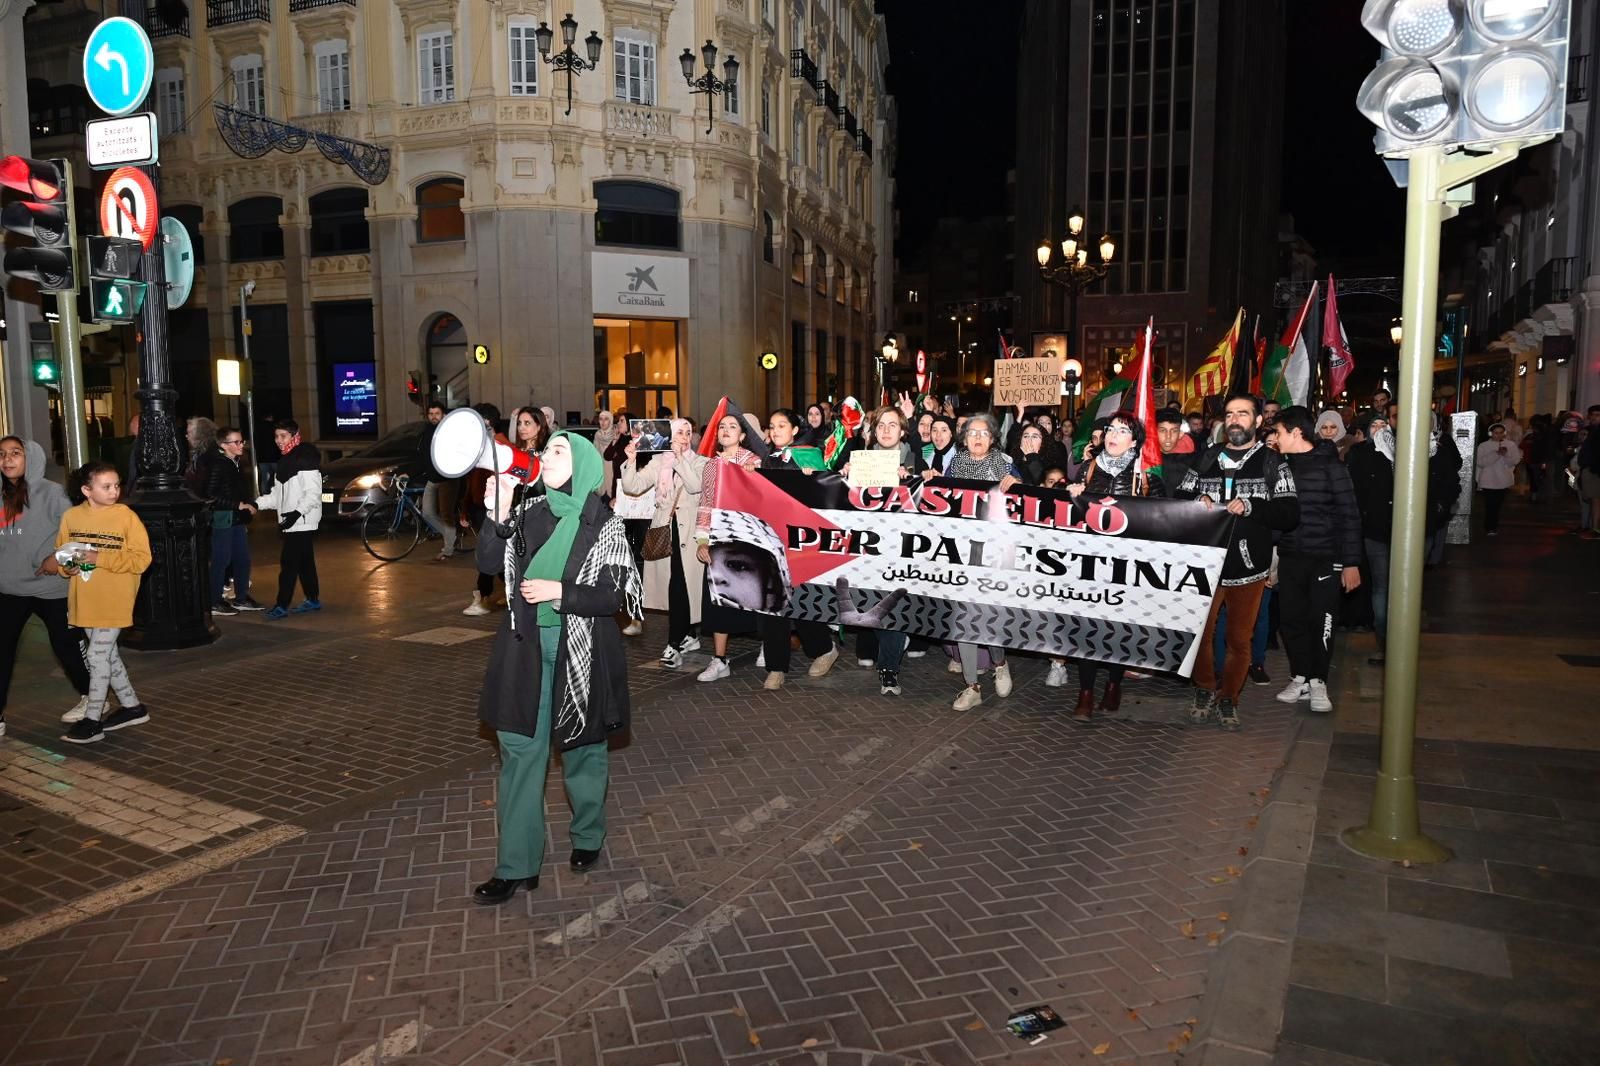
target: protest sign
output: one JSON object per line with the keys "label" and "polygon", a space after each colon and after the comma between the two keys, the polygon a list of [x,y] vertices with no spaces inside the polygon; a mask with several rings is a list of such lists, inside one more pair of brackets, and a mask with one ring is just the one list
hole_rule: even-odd
{"label": "protest sign", "polygon": [[900,449],[864,449],[852,452],[848,459],[849,470],[847,481],[851,488],[888,488],[899,484]]}
{"label": "protest sign", "polygon": [[1046,358],[1016,358],[995,361],[993,373],[993,400],[995,408],[1007,408],[1017,404],[1055,406],[1059,401],[1061,386],[1061,365],[1059,360]]}

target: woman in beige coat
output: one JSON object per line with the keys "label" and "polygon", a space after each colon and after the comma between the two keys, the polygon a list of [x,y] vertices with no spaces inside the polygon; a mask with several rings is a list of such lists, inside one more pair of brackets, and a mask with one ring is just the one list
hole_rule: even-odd
{"label": "woman in beige coat", "polygon": [[685,419],[672,420],[670,450],[659,453],[640,468],[637,463],[637,436],[627,444],[621,475],[622,492],[637,495],[655,489],[655,511],[650,530],[669,526],[674,549],[667,558],[644,562],[644,606],[668,611],[670,636],[659,661],[670,670],[679,668],[684,654],[701,647],[691,628],[699,624],[705,565],[700,561],[694,536],[706,459],[692,450],[692,425]]}

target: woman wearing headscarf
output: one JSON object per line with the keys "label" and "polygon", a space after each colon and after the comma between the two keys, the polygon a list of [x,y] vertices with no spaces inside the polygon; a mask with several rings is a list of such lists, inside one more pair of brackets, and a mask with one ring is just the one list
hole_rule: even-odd
{"label": "woman wearing headscarf", "polygon": [[608,453],[618,436],[617,430],[612,412],[603,409],[597,412],[596,419],[597,429],[593,442],[603,459],[604,476],[600,494],[603,499],[611,499],[614,487],[614,465]]}
{"label": "woman wearing headscarf", "polygon": [[831,434],[832,428],[821,405],[813,403],[805,409],[805,424],[801,429],[796,443],[801,446],[819,447]]}
{"label": "woman wearing headscarf", "polygon": [[700,622],[701,589],[704,582],[704,565],[697,553],[693,533],[702,491],[703,472],[708,460],[693,451],[691,423],[686,419],[672,419],[669,449],[658,453],[640,468],[637,459],[637,437],[631,438],[625,448],[620,482],[623,492],[636,496],[654,492],[654,514],[649,528],[668,528],[671,548],[666,558],[645,562],[643,573],[645,606],[668,613],[669,637],[659,661],[670,670],[682,666],[682,656],[701,647],[691,630]]}
{"label": "woman wearing headscarf", "polygon": [[1343,418],[1339,412],[1331,409],[1323,411],[1318,417],[1315,426],[1314,433],[1317,438],[1327,440],[1333,443],[1337,449],[1340,460],[1344,460],[1350,448],[1355,442],[1354,437],[1348,432]]}
{"label": "woman wearing headscarf", "polygon": [[[1005,492],[1020,481],[1010,460],[998,447],[999,425],[989,413],[978,413],[968,418],[963,429],[962,440],[965,450],[954,457],[946,471],[947,477],[988,483]],[[996,695],[1002,698],[1009,696],[1012,690],[1012,682],[1002,648],[958,643],[958,659],[952,662],[950,671],[962,673],[966,686],[953,703],[954,710],[965,711],[982,704],[982,695],[979,680],[980,653],[986,653],[993,670]],[[932,474],[924,470],[924,480]]]}
{"label": "woman wearing headscarf", "polygon": [[513,602],[496,636],[480,698],[479,716],[496,734],[502,755],[497,800],[497,864],[492,877],[472,891],[476,903],[503,904],[521,887],[537,890],[547,837],[544,815],[544,789],[551,748],[561,751],[562,774],[572,811],[570,867],[580,873],[596,864],[605,836],[604,804],[608,783],[607,738],[629,727],[627,661],[615,616],[622,611],[635,618],[640,612],[640,581],[622,525],[597,495],[604,478],[604,460],[589,440],[560,430],[551,437],[541,457],[544,496],[524,496],[514,512],[495,516],[511,526],[510,540],[500,538],[493,523],[486,524],[477,549],[480,568],[502,567]]}
{"label": "woman wearing headscarf", "polygon": [[[743,475],[728,468],[736,466],[749,471],[759,468],[760,458],[746,443],[754,443],[763,454],[766,449],[744,420],[732,414],[723,416],[714,427],[716,454],[705,467],[696,518],[695,535],[697,558],[703,564],[710,564],[709,545],[717,482],[720,478]],[[713,654],[711,662],[697,677],[698,682],[711,682],[730,676],[731,670],[727,662],[727,647],[730,634],[751,632],[759,629],[760,619],[755,613],[713,600],[710,585],[699,591],[703,599],[701,607],[702,629],[712,632]]]}
{"label": "woman wearing headscarf", "polygon": [[929,433],[929,444],[923,454],[925,477],[943,476],[958,451],[955,420],[947,416],[938,415],[933,418]]}
{"label": "woman wearing headscarf", "polygon": [[[1138,471],[1138,463],[1145,437],[1143,424],[1132,414],[1124,411],[1111,416],[1103,430],[1101,447],[1084,465],[1079,478],[1068,486],[1067,490],[1075,500],[1087,492],[1094,497],[1161,496],[1164,491],[1159,475]],[[1080,692],[1073,716],[1079,722],[1090,721],[1095,710],[1094,690],[1099,668],[1105,666],[1107,682],[1098,710],[1102,713],[1114,713],[1120,709],[1121,684],[1125,673],[1124,665],[1079,659]],[[1051,674],[1056,673],[1057,665],[1052,663]]]}

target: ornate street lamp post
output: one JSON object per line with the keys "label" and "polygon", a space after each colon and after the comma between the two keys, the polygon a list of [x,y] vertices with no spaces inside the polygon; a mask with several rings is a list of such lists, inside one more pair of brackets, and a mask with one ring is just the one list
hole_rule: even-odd
{"label": "ornate street lamp post", "polygon": [[900,353],[897,340],[894,333],[886,334],[880,350],[876,357],[881,396],[888,396],[887,381],[887,375],[889,366],[897,361]]}
{"label": "ornate street lamp post", "polygon": [[565,114],[570,116],[572,107],[573,78],[587,70],[596,70],[602,49],[602,39],[594,30],[584,39],[587,55],[587,62],[572,49],[577,37],[578,23],[569,12],[559,23],[564,47],[560,52],[551,55],[554,33],[545,22],[540,22],[535,31],[537,48],[543,61],[555,70],[565,72],[567,105]]}
{"label": "ornate street lamp post", "polygon": [[739,63],[733,54],[729,54],[723,65],[724,76],[719,80],[714,73],[718,49],[709,38],[700,49],[706,71],[697,77],[695,73],[695,58],[692,50],[686,48],[679,57],[683,75],[692,95],[707,94],[708,119],[707,134],[713,133],[715,110],[714,99],[719,95],[737,93]]}
{"label": "ornate street lamp post", "polygon": [[1078,298],[1080,293],[1103,278],[1111,266],[1115,252],[1115,243],[1108,232],[1098,241],[1099,263],[1090,263],[1088,248],[1081,245],[1085,227],[1085,219],[1081,210],[1075,207],[1068,219],[1069,235],[1060,242],[1063,261],[1058,267],[1049,265],[1054,251],[1049,240],[1042,241],[1036,252],[1041,280],[1065,288],[1069,294],[1069,327],[1067,339],[1067,355],[1069,359],[1078,356]]}

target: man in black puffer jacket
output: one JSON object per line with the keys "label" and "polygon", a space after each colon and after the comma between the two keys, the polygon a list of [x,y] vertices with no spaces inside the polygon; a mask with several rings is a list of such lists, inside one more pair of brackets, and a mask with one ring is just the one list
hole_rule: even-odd
{"label": "man in black puffer jacket", "polygon": [[1287,704],[1309,699],[1312,712],[1329,713],[1333,708],[1326,687],[1332,639],[1342,593],[1356,589],[1361,583],[1362,519],[1351,478],[1331,441],[1316,438],[1312,413],[1299,404],[1280,411],[1277,442],[1293,473],[1299,501],[1299,525],[1284,534],[1278,548],[1278,594],[1280,598],[1280,630],[1294,676],[1277,698]]}
{"label": "man in black puffer jacket", "polygon": [[[244,446],[241,431],[234,427],[223,427],[217,431],[216,447],[197,457],[195,491],[212,502],[212,549],[209,575],[212,614],[233,616],[242,610],[264,610],[263,606],[249,596],[251,562],[247,526],[252,512],[249,484],[240,462]],[[231,605],[222,595],[230,567],[234,581],[234,598]]]}

